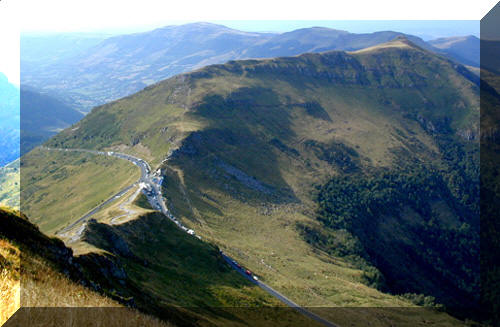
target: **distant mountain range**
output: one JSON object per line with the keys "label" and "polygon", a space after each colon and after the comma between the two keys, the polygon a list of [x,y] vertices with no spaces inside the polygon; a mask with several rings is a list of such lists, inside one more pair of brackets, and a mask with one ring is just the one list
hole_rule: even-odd
{"label": "distant mountain range", "polygon": [[21,155],[29,151],[34,147],[42,143],[55,134],[80,120],[84,115],[80,112],[75,110],[64,103],[53,97],[45,94],[40,93],[29,87],[23,86],[20,93],[21,113],[22,114],[20,123],[21,133]]}
{"label": "distant mountain range", "polygon": [[19,140],[20,126],[19,97],[19,89],[15,86],[9,83],[8,79],[4,74],[0,73],[0,147],[3,151],[0,151],[0,166],[3,166],[19,157]]}
{"label": "distant mountain range", "polygon": [[[21,63],[22,83],[56,95],[75,108],[88,112],[92,107],[129,95],[142,89],[147,86],[179,73],[190,71],[212,64],[224,63],[230,60],[252,58],[264,58],[299,55],[303,53],[336,50],[354,51],[388,41],[405,34],[390,31],[362,34],[356,34],[333,29],[318,27],[301,29],[281,34],[244,32],[209,23],[195,23],[177,26],[169,26],[148,32],[117,36],[104,39],[97,37],[80,39],[76,36],[57,39],[57,37],[41,39],[32,37],[21,42],[24,54]],[[475,42],[472,38],[458,38],[451,41],[438,41],[427,43],[415,36],[405,35],[411,41],[422,48],[446,55],[467,65],[477,65]],[[37,53],[48,53],[52,55],[36,58]],[[59,42],[65,46],[53,46]],[[74,43],[76,46],[66,46]]]}
{"label": "distant mountain range", "polygon": [[20,54],[22,63],[27,69],[33,66],[44,66],[48,64],[74,56],[87,49],[98,44],[98,43],[111,36],[107,34],[74,33],[76,34],[54,34],[40,35],[22,34],[20,41],[20,46],[21,50]]}
{"label": "distant mountain range", "polygon": [[0,153],[0,166],[4,166],[43,142],[60,131],[81,119],[83,114],[73,109],[54,97],[37,92],[35,89],[25,86],[20,89],[9,83],[7,77],[0,73],[0,147],[3,149]]}
{"label": "distant mountain range", "polygon": [[472,36],[458,36],[456,37],[439,38],[428,42],[432,46],[442,51],[450,57],[464,64],[473,66],[478,67],[480,63],[480,41],[478,37]]}
{"label": "distant mountain range", "polygon": [[19,89],[14,85],[9,82],[6,76],[2,73],[0,73],[0,127],[5,128],[14,128],[18,129],[19,119],[20,115],[19,110]]}

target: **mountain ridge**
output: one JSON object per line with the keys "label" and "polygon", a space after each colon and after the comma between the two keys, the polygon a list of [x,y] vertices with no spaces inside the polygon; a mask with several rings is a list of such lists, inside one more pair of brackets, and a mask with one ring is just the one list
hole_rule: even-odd
{"label": "mountain ridge", "polygon": [[[86,111],[93,106],[114,100],[138,91],[146,86],[174,75],[208,65],[222,63],[230,60],[297,55],[308,52],[321,52],[329,50],[357,50],[388,41],[404,33],[388,31],[360,34],[320,27],[306,28],[280,34],[266,33],[244,32],[209,23],[193,23],[179,26],[168,26],[151,31],[112,37],[69,59],[63,60],[41,70],[27,66],[23,71],[23,82],[53,92],[57,89],[60,97]],[[405,35],[421,47],[439,51],[417,37]],[[190,47],[181,42],[187,38],[190,42]],[[103,92],[104,86],[107,92]]]}

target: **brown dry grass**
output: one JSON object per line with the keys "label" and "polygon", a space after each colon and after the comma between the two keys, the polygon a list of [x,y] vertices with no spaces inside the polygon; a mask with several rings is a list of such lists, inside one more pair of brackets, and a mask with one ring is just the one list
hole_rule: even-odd
{"label": "brown dry grass", "polygon": [[121,327],[149,326],[154,327],[169,327],[174,325],[163,322],[156,318],[142,314],[135,310],[123,307],[118,308],[22,308],[9,321],[6,327],[15,326],[66,327],[94,326]]}
{"label": "brown dry grass", "polygon": [[0,325],[3,325],[13,313],[15,313],[20,306],[20,254],[18,248],[3,240],[0,240],[0,317]]}
{"label": "brown dry grass", "polygon": [[102,296],[68,279],[64,275],[45,264],[41,258],[23,254],[21,289],[21,302],[23,307],[118,307],[121,305],[110,299]]}
{"label": "brown dry grass", "polygon": [[72,281],[55,269],[42,258],[27,252],[20,252],[19,247],[6,240],[0,240],[0,264],[1,268],[0,279],[0,325],[2,325],[19,309],[21,304],[23,309],[11,319],[13,325],[18,326],[32,325],[35,321],[37,326],[90,326],[95,324],[109,326],[173,326],[156,318],[125,307],[111,299],[99,294]]}

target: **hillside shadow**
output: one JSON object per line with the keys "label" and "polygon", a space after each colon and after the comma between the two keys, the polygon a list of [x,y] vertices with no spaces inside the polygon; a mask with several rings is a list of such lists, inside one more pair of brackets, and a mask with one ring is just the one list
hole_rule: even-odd
{"label": "hillside shadow", "polygon": [[154,303],[158,306],[155,311],[162,312],[171,307],[197,308],[196,312],[202,316],[217,317],[237,321],[241,319],[224,309],[230,303],[236,303],[242,307],[253,307],[257,304],[252,299],[248,300],[248,293],[255,286],[232,269],[222,257],[217,247],[185,233],[166,217],[160,213],[152,213],[119,225],[112,226],[91,220],[84,233],[82,240],[110,253],[118,259],[126,276],[124,284],[138,306],[148,306]]}
{"label": "hillside shadow", "polygon": [[[242,200],[257,199],[275,203],[299,202],[292,188],[283,177],[276,152],[280,151],[292,160],[297,160],[297,151],[291,148],[288,153],[282,151],[284,144],[292,141],[298,136],[291,128],[292,122],[291,111],[293,107],[312,107],[307,104],[294,104],[284,103],[279,94],[271,89],[259,87],[243,87],[231,93],[226,97],[215,94],[205,96],[202,101],[194,105],[193,115],[200,116],[208,123],[208,127],[201,131],[191,133],[172,157],[172,163],[188,167],[197,175],[204,174],[209,184],[234,197],[241,195]],[[319,104],[315,104],[313,114],[327,112]],[[329,119],[322,114],[322,119]]]}

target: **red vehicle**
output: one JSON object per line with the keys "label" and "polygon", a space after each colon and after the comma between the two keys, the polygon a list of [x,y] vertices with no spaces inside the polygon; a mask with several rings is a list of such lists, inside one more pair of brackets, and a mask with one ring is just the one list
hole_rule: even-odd
{"label": "red vehicle", "polygon": [[252,275],[251,271],[247,270],[246,269],[245,273],[250,276]]}
{"label": "red vehicle", "polygon": [[241,269],[242,268],[240,264],[236,263],[236,266]]}

